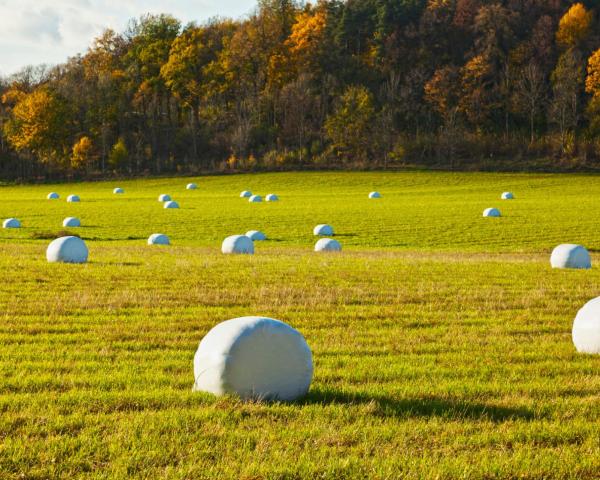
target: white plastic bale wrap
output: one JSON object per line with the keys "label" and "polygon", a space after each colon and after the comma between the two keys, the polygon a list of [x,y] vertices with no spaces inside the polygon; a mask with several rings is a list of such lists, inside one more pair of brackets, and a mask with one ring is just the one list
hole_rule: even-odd
{"label": "white plastic bale wrap", "polygon": [[514,199],[514,194],[511,192],[505,192],[501,194],[501,199],[506,200],[510,200]]}
{"label": "white plastic bale wrap", "polygon": [[315,236],[330,236],[334,235],[334,230],[332,226],[327,224],[320,224],[316,226],[315,226],[313,230],[314,237]]}
{"label": "white plastic bale wrap", "polygon": [[66,217],[63,221],[63,226],[66,227],[80,227],[81,223],[79,219],[75,217]]}
{"label": "white plastic bale wrap", "polygon": [[84,241],[77,237],[71,236],[67,236],[56,239],[50,243],[47,249],[46,255],[48,262],[77,263],[85,263],[88,258],[88,250]]}
{"label": "white plastic bale wrap", "polygon": [[75,203],[80,202],[80,197],[77,195],[72,194],[67,197],[67,202],[71,203]]}
{"label": "white plastic bale wrap", "polygon": [[483,217],[501,217],[501,214],[499,210],[495,208],[486,208],[483,213]]}
{"label": "white plastic bale wrap", "polygon": [[156,233],[149,236],[148,241],[147,240],[148,245],[170,245],[170,240],[168,236],[163,234],[157,233]]}
{"label": "white plastic bale wrap", "polygon": [[600,354],[600,297],[597,297],[584,305],[577,314],[573,324],[572,335],[573,342],[578,352],[590,354]]}
{"label": "white plastic bale wrap", "polygon": [[279,200],[279,197],[275,194],[268,194],[266,197],[266,201],[269,202],[274,202]]}
{"label": "white plastic bale wrap", "polygon": [[60,198],[59,194],[55,192],[52,192],[47,195],[47,199],[51,200],[58,199]]}
{"label": "white plastic bale wrap", "polygon": [[196,190],[197,188],[197,184],[195,183],[188,183],[186,187],[187,190]]}
{"label": "white plastic bale wrap", "polygon": [[583,246],[574,244],[561,244],[553,250],[550,261],[552,268],[569,269],[591,269],[591,259],[589,253]]}
{"label": "white plastic bale wrap", "polygon": [[222,242],[222,246],[221,251],[225,254],[254,254],[254,246],[253,242],[250,238],[245,235],[234,235],[228,237]]}
{"label": "white plastic bale wrap", "polygon": [[265,241],[267,238],[265,234],[263,232],[255,230],[251,230],[245,233],[245,235],[253,241]]}
{"label": "white plastic bale wrap", "polygon": [[341,244],[336,240],[328,238],[322,238],[317,241],[314,248],[315,252],[340,252],[342,249]]}
{"label": "white plastic bale wrap", "polygon": [[379,192],[375,191],[374,192],[370,192],[368,197],[371,199],[379,199],[381,198],[381,194]]}
{"label": "white plastic bale wrap", "polygon": [[258,203],[262,202],[262,197],[259,195],[253,195],[249,198],[249,202],[252,203]]}
{"label": "white plastic bale wrap", "polygon": [[161,202],[166,202],[171,201],[171,196],[167,194],[160,194],[158,198],[158,201]]}
{"label": "white plastic bale wrap", "polygon": [[113,194],[124,194],[124,190],[122,188],[118,187],[116,187],[115,189],[114,187]]}
{"label": "white plastic bale wrap", "polygon": [[179,204],[175,201],[168,201],[164,203],[164,207],[162,208],[169,209],[179,209]]}
{"label": "white plastic bale wrap", "polygon": [[9,218],[3,221],[3,228],[7,229],[12,228],[20,228],[21,224],[19,220],[15,218]]}
{"label": "white plastic bale wrap", "polygon": [[312,353],[303,336],[289,325],[275,319],[260,317],[242,317],[223,322],[212,328],[200,343],[194,358],[194,390],[212,393],[216,395],[234,394],[244,399],[254,399],[292,401],[305,395],[309,390],[313,373]]}
{"label": "white plastic bale wrap", "polygon": [[242,191],[240,194],[240,198],[250,198],[252,195],[252,193],[253,192],[245,190],[247,191]]}

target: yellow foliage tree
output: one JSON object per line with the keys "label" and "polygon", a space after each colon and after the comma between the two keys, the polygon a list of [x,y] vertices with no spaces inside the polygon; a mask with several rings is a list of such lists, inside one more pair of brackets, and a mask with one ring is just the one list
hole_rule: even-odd
{"label": "yellow foliage tree", "polygon": [[325,10],[318,10],[315,12],[303,12],[298,14],[290,35],[286,42],[290,52],[298,68],[305,69],[309,67],[311,62],[317,58],[318,49],[320,48],[327,24],[327,16]]}
{"label": "yellow foliage tree", "polygon": [[71,166],[75,169],[79,169],[84,168],[88,166],[90,162],[93,148],[93,144],[91,140],[88,136],[83,136],[73,145],[71,159]]}
{"label": "yellow foliage tree", "polygon": [[577,47],[581,42],[585,40],[590,32],[593,18],[593,14],[586,9],[584,5],[580,3],[576,3],[569,9],[565,15],[561,18],[556,36],[557,43],[567,48]]}
{"label": "yellow foliage tree", "polygon": [[587,74],[586,81],[586,93],[596,96],[600,95],[600,49],[597,49],[588,60]]}

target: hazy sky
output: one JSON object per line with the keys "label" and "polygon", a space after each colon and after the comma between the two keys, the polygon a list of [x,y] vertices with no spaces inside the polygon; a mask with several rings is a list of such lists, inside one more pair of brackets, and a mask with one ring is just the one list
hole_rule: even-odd
{"label": "hazy sky", "polygon": [[54,64],[64,62],[69,56],[85,52],[92,39],[107,27],[121,32],[130,18],[137,17],[145,13],[169,13],[181,20],[183,24],[193,20],[200,22],[214,16],[240,17],[250,12],[256,4],[256,0],[174,0],[168,1],[148,0],[0,0],[0,76],[13,73],[23,66],[42,63]]}

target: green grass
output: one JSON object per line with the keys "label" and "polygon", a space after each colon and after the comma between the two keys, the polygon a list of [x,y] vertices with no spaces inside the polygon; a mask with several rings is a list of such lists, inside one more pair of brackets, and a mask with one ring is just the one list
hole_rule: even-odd
{"label": "green grass", "polygon": [[[599,293],[600,271],[557,271],[549,268],[549,253],[557,243],[576,242],[600,252],[600,176],[419,173],[297,173],[198,178],[199,190],[185,191],[186,178],[1,188],[0,218],[18,217],[25,228],[0,231],[0,306],[0,479],[93,478],[195,479],[206,478],[441,478],[547,478],[600,479],[600,357],[576,354],[569,334],[576,310]],[[278,317],[301,331],[312,348],[316,372],[309,396],[295,403],[249,403],[192,392],[192,359],[201,337],[219,321],[250,314]],[[64,216],[79,216],[85,227],[70,230],[87,239],[91,262],[85,265],[47,264],[44,256],[49,236],[61,231]],[[219,249],[223,237],[251,229],[262,229],[272,240],[257,243],[255,256],[222,256]],[[345,251],[340,255],[313,254],[312,226],[325,222],[334,224]],[[280,203],[250,204],[237,196],[242,189],[280,195]],[[168,233],[174,245],[166,248],[144,245],[153,232]],[[168,192],[182,205],[179,211],[164,211],[155,197]],[[482,219],[483,208],[500,207],[503,219]],[[79,193],[82,204],[65,203],[67,193]],[[516,201],[498,200],[503,190],[514,191]],[[384,195],[378,202],[365,198],[375,188]],[[52,189],[61,193],[61,201],[44,200]],[[111,194],[117,184],[126,189],[123,197]]]}

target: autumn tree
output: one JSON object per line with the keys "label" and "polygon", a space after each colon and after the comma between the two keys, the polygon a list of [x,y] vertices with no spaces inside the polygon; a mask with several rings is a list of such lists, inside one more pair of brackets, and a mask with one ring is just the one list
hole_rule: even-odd
{"label": "autumn tree", "polygon": [[564,151],[567,134],[572,131],[577,127],[579,116],[579,101],[583,88],[583,68],[581,65],[581,60],[577,51],[573,49],[570,49],[561,55],[555,68],[551,76],[552,90],[552,101],[550,107],[550,118],[552,123],[556,124],[559,130],[561,139],[561,146]]}
{"label": "autumn tree", "polygon": [[556,34],[556,40],[559,45],[568,48],[573,48],[579,46],[585,41],[589,34],[591,29],[593,18],[593,14],[587,10],[583,4],[579,3],[575,3],[565,14],[560,21],[558,30]]}
{"label": "autumn tree", "polygon": [[77,169],[84,169],[88,167],[91,161],[93,152],[93,144],[91,140],[88,136],[83,136],[72,146],[71,163],[72,168]]}

